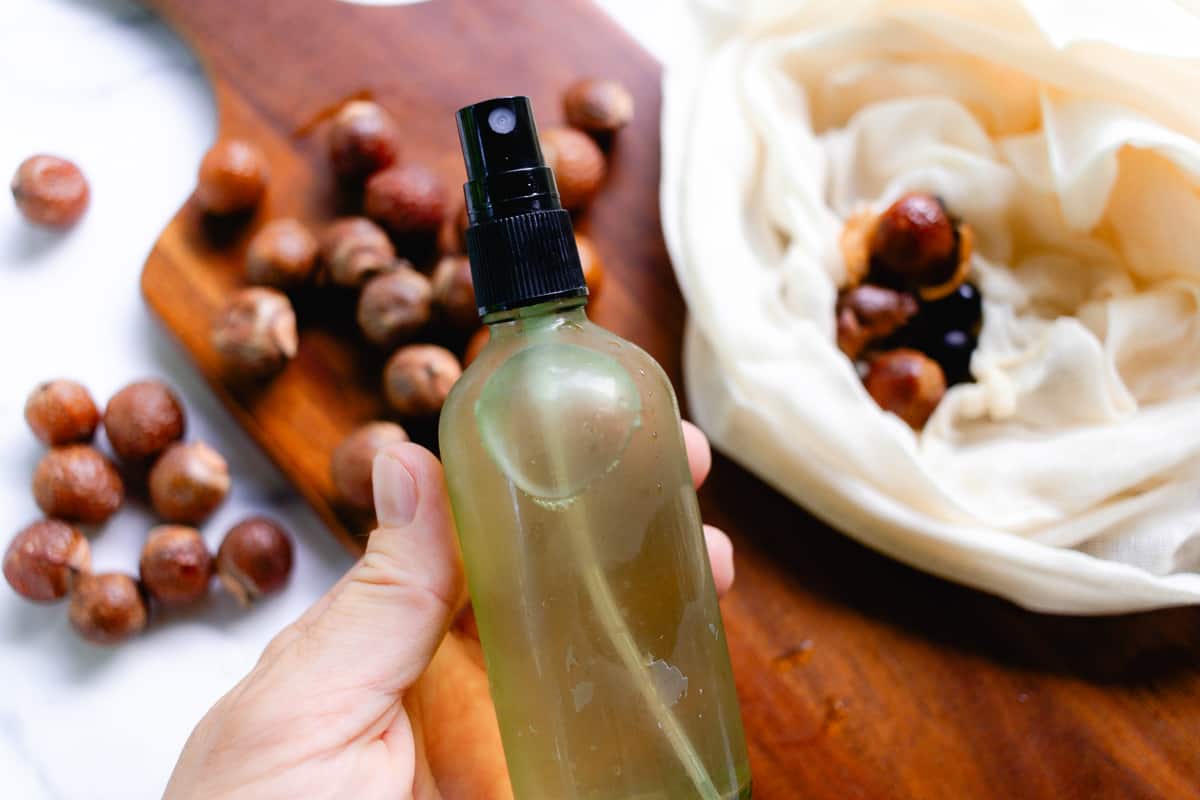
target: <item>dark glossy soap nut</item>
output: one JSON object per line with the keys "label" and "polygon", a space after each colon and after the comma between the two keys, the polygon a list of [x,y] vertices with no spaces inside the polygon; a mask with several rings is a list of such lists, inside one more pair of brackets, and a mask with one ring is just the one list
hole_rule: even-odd
{"label": "dark glossy soap nut", "polygon": [[263,287],[253,287],[238,291],[215,318],[210,341],[232,376],[243,378],[266,378],[278,372],[297,354],[299,341],[296,318],[291,302],[286,295],[276,290]]}
{"label": "dark glossy soap nut", "polygon": [[943,332],[935,338],[926,341],[921,349],[941,366],[948,386],[971,381],[970,365],[972,356],[977,344],[975,337],[964,330],[953,329]]}
{"label": "dark glossy soap nut", "polygon": [[51,602],[65,597],[69,592],[78,574],[89,571],[91,562],[90,547],[85,537],[73,526],[59,520],[45,519],[30,524],[20,531],[9,544],[3,560],[3,573],[10,586],[21,596],[34,602]]}
{"label": "dark glossy soap nut", "polygon": [[921,285],[942,284],[957,267],[957,237],[954,224],[940,200],[932,195],[914,192],[904,195],[885,210],[877,220],[869,241],[869,247],[872,263],[898,276]]}
{"label": "dark glossy soap nut", "polygon": [[97,450],[89,445],[73,444],[52,449],[39,461],[33,476],[33,494],[38,505],[47,516],[74,521],[97,523],[107,520],[120,506],[124,497],[124,488],[122,480],[114,465]]}
{"label": "dark glossy soap nut", "polygon": [[396,236],[436,233],[444,219],[447,203],[447,190],[440,177],[430,168],[418,163],[408,163],[377,172],[367,181],[364,200],[364,208],[366,215]]}
{"label": "dark glossy soap nut", "polygon": [[634,109],[633,97],[625,86],[614,80],[588,78],[575,81],[567,89],[564,95],[564,112],[567,122],[574,127],[594,133],[612,133],[628,124],[633,119]]}
{"label": "dark glossy soap nut", "polygon": [[131,576],[119,573],[81,574],[72,590],[68,616],[73,627],[82,638],[95,644],[108,645],[117,644],[142,631],[146,626],[149,617],[146,602],[137,583]]}
{"label": "dark glossy soap nut", "polygon": [[245,266],[247,280],[251,283],[282,288],[291,288],[304,284],[311,276],[317,263],[318,243],[315,237],[302,222],[292,218],[282,218],[268,222],[252,238],[247,250]]}
{"label": "dark glossy soap nut", "polygon": [[466,256],[458,255],[450,255],[442,258],[435,268],[432,279],[433,298],[442,318],[455,327],[470,330],[481,324],[477,308],[470,263]]}
{"label": "dark glossy soap nut", "polygon": [[982,322],[982,297],[977,287],[972,283],[964,282],[943,298],[932,301],[922,301],[920,315],[942,331],[951,330],[967,331],[973,335],[978,333]]}
{"label": "dark glossy soap nut", "polygon": [[220,454],[202,441],[174,444],[156,461],[149,474],[148,482],[151,504],[160,517],[169,521],[195,524],[203,521],[221,504],[230,489],[231,481],[226,461]]}
{"label": "dark glossy soap nut", "polygon": [[321,238],[321,259],[329,280],[336,285],[349,288],[358,288],[375,276],[396,268],[396,252],[386,232],[372,221],[364,217],[350,217],[337,220],[327,227]]}
{"label": "dark glossy soap nut", "polygon": [[357,321],[365,339],[379,347],[392,347],[411,338],[430,321],[434,294],[429,280],[405,261],[397,269],[374,277],[364,286],[357,308]]}
{"label": "dark glossy soap nut", "polygon": [[86,442],[92,439],[100,419],[100,413],[88,390],[78,382],[62,379],[41,383],[29,394],[24,407],[24,417],[36,437],[45,444],[53,446],[76,442]]}
{"label": "dark glossy soap nut", "polygon": [[199,532],[194,528],[175,525],[162,525],[151,530],[142,550],[139,565],[141,582],[150,596],[167,606],[182,605],[200,600],[207,594],[213,573],[213,558]]}
{"label": "dark glossy soap nut", "polygon": [[269,169],[265,155],[257,146],[250,142],[238,139],[226,139],[217,142],[204,156],[199,168],[195,199],[202,210],[209,214],[224,215],[247,211],[257,206],[265,193],[269,177]]}
{"label": "dark glossy soap nut", "polygon": [[394,120],[379,104],[365,100],[356,100],[346,104],[334,118],[329,134],[329,151],[331,163],[336,174],[343,180],[361,180],[374,173],[390,166],[397,160],[399,152],[399,138]]}
{"label": "dark glossy soap nut", "polygon": [[461,366],[453,353],[442,347],[430,344],[415,344],[400,348],[391,358],[385,367],[383,379],[384,394],[389,407],[398,414],[408,417],[430,416],[438,413],[451,389],[461,374]]}
{"label": "dark glossy soap nut", "polygon": [[939,365],[923,353],[910,349],[902,348],[879,354],[871,360],[864,382],[868,392],[881,408],[897,415],[916,431],[922,428],[937,406],[946,390],[945,378]]}
{"label": "dark glossy soap nut", "polygon": [[30,157],[20,164],[13,177],[10,188],[19,211],[28,221],[45,227],[64,228],[73,225],[85,212],[89,202],[90,192],[87,180],[77,165],[70,161],[56,156],[42,154]]}
{"label": "dark glossy soap nut", "polygon": [[369,512],[374,510],[373,480],[373,465],[376,454],[390,445],[410,441],[407,432],[398,424],[385,421],[374,421],[361,426],[344,439],[333,452],[331,462],[331,475],[335,489],[341,502],[360,511]]}
{"label": "dark glossy soap nut", "polygon": [[233,526],[226,534],[218,550],[216,563],[218,576],[225,587],[241,604],[246,605],[263,596],[280,590],[289,578],[293,562],[293,550],[290,538],[280,525],[265,517],[251,517]]}
{"label": "dark glossy soap nut", "polygon": [[104,413],[105,433],[114,451],[122,461],[135,465],[147,463],[184,435],[186,424],[184,409],[176,394],[163,381],[148,379],[134,382],[121,389],[109,400]]}

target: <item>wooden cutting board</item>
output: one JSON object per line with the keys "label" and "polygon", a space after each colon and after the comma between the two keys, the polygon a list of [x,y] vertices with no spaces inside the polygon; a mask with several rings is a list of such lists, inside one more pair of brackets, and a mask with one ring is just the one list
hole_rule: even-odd
{"label": "wooden cutting board", "polygon": [[[756,798],[843,800],[847,798],[1200,798],[1200,611],[1191,609],[1106,619],[1042,617],[896,564],[843,538],[719,455],[701,499],[707,519],[730,532],[738,551],[738,584],[723,606],[750,743]],[[232,389],[223,384],[208,336],[211,319],[239,280],[247,234],[268,218],[287,215],[318,223],[354,207],[336,191],[324,158],[324,120],[347,97],[374,97],[394,113],[404,132],[404,157],[429,162],[456,188],[463,179],[452,112],[460,106],[496,94],[530,94],[543,127],[560,121],[560,90],[578,75],[613,76],[633,88],[637,119],[617,140],[607,186],[584,221],[608,266],[608,283],[590,311],[594,319],[647,348],[680,386],[680,344],[684,311],[663,246],[657,212],[659,67],[600,11],[583,0],[442,0],[410,6],[366,7],[325,0],[148,0],[198,54],[213,85],[223,135],[252,138],[266,150],[273,172],[267,203],[246,226],[207,228],[190,203],[170,222],[147,260],[141,287],[149,305],[184,346],[228,408],[295,484],[338,537],[355,552],[371,522],[340,512],[332,501],[328,454],[355,424],[384,415],[377,385],[383,359],[365,350],[354,336],[350,298],[313,294],[296,298],[303,331],[299,355],[281,376],[258,390]],[[417,425],[413,437],[432,445],[434,430]]]}

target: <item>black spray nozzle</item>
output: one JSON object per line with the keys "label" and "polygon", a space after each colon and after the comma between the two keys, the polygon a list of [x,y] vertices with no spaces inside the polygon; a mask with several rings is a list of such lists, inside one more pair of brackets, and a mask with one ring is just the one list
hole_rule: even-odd
{"label": "black spray nozzle", "polygon": [[553,174],[544,161],[529,99],[523,96],[490,99],[461,109],[457,114],[459,133],[469,179],[464,188],[470,220],[473,224],[514,216],[532,211],[561,209]]}
{"label": "black spray nozzle", "polygon": [[460,109],[457,118],[468,178],[465,189],[469,221],[466,238],[476,300],[481,316],[552,301],[583,302],[587,294],[569,214],[561,207],[553,173],[544,162],[528,97],[499,97]]}

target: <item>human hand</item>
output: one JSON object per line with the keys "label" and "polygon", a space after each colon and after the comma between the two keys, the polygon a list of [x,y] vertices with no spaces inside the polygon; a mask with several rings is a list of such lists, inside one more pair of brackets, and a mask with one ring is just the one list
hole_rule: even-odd
{"label": "human hand", "polygon": [[[272,800],[276,798],[433,798],[478,800],[512,797],[480,647],[466,600],[462,570],[441,465],[428,451],[410,443],[389,448],[376,458],[374,480],[379,528],[370,535],[365,554],[325,596],[270,643],[253,670],[209,711],[188,740],[165,793],[166,800]],[[727,591],[733,580],[732,547],[724,533],[705,525],[705,536],[718,593]],[[708,442],[698,428],[684,422],[684,436],[694,484],[701,485],[712,463]]]}

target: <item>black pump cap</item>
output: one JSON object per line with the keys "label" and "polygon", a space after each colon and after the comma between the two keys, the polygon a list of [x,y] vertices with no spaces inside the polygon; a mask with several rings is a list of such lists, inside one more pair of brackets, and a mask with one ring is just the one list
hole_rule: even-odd
{"label": "black pump cap", "polygon": [[587,293],[569,215],[561,206],[554,177],[542,155],[531,107],[528,97],[503,97],[481,102],[459,110],[457,120],[468,178],[464,188],[470,225],[466,234],[478,309],[481,315],[562,298],[584,297]]}

